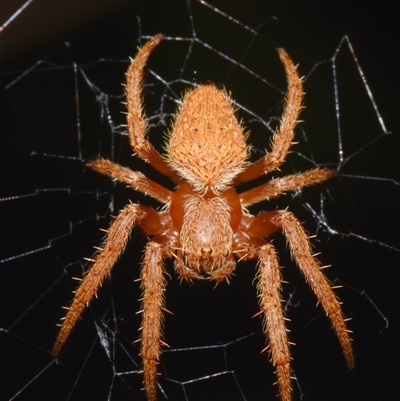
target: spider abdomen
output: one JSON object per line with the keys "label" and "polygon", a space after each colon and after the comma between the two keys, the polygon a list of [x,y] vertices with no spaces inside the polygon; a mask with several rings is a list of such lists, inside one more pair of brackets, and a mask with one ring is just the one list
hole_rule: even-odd
{"label": "spider abdomen", "polygon": [[168,163],[180,176],[198,190],[205,190],[222,191],[227,189],[236,175],[243,171],[248,154],[248,149],[242,127],[234,114],[234,109],[227,93],[208,83],[188,92],[184,98],[166,147]]}

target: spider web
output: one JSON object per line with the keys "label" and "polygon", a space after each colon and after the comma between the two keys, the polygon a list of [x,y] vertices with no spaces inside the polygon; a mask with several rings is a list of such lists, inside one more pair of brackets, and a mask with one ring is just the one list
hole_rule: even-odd
{"label": "spider web", "polygon": [[[252,208],[250,212],[289,207],[309,231],[322,264],[333,264],[326,272],[335,285],[344,286],[338,291],[353,334],[357,368],[348,373],[338,342],[312,293],[291,260],[283,238],[278,235],[273,238],[284,270],[283,298],[290,332],[295,399],[310,400],[396,399],[399,393],[397,384],[399,325],[398,269],[399,265],[398,165],[395,156],[398,143],[394,73],[390,74],[390,55],[396,43],[386,34],[366,36],[367,25],[390,26],[389,12],[368,6],[362,18],[352,6],[337,4],[329,12],[311,2],[302,2],[302,7],[254,2],[245,3],[192,0],[138,3],[125,1],[74,30],[53,33],[52,40],[24,56],[6,60],[2,73],[4,102],[2,123],[1,248],[2,317],[0,323],[3,377],[1,400],[79,400],[144,399],[138,342],[140,288],[137,281],[143,249],[147,240],[135,229],[129,246],[74,330],[57,365],[51,354],[62,306],[69,303],[76,284],[71,277],[81,277],[90,265],[84,260],[102,240],[100,228],[107,229],[111,217],[130,200],[157,207],[158,203],[87,169],[84,162],[101,156],[140,171],[163,184],[163,178],[141,161],[132,158],[124,126],[124,74],[137,47],[159,31],[167,36],[149,60],[144,92],[151,142],[162,152],[163,139],[184,90],[209,80],[227,88],[235,99],[239,116],[250,133],[253,160],[262,156],[279,121],[286,86],[284,72],[275,50],[283,46],[300,66],[306,93],[305,104],[292,153],[276,176],[293,173],[321,165],[339,169],[338,176],[318,187],[297,191]],[[266,353],[259,353],[266,346],[260,317],[250,318],[259,311],[254,281],[255,263],[239,264],[230,285],[196,282],[192,287],[178,281],[169,261],[166,303],[173,314],[165,317],[165,340],[169,345],[162,354],[159,400],[257,400],[276,399],[275,373]],[[30,1],[11,7],[1,30],[5,44],[28,19],[40,25],[43,11],[38,2]]]}

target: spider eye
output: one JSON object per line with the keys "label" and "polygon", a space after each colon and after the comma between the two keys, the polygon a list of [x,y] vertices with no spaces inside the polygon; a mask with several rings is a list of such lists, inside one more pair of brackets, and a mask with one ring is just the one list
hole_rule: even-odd
{"label": "spider eye", "polygon": [[212,248],[201,248],[201,253],[203,257],[211,257],[213,250]]}

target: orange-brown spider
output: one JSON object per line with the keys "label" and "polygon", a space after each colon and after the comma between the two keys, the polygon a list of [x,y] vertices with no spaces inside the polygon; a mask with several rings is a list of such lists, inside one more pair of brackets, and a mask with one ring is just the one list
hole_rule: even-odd
{"label": "orange-brown spider", "polygon": [[129,140],[135,154],[176,183],[176,189],[172,192],[141,174],[103,159],[90,162],[90,167],[156,199],[167,206],[158,212],[149,207],[131,203],[124,207],[109,228],[104,244],[78,288],[73,301],[63,322],[53,349],[53,354],[57,356],[85,307],[95,294],[123,251],[134,226],[138,225],[151,239],[146,248],[141,274],[142,302],[141,355],[143,359],[144,385],[148,401],[156,401],[157,367],[162,347],[162,326],[166,283],[163,259],[174,257],[176,271],[180,277],[189,281],[205,278],[219,282],[229,278],[236,265],[236,260],[258,259],[257,285],[264,328],[272,363],[276,368],[281,401],[289,401],[292,397],[289,344],[280,294],[282,280],[277,256],[274,247],[266,238],[279,229],[287,238],[291,253],[330,320],[340,342],[349,368],[353,368],[354,362],[351,342],[338,299],[312,252],[308,237],[298,220],[287,210],[263,212],[256,216],[249,214],[246,207],[296,189],[323,181],[335,174],[333,170],[313,169],[303,173],[275,179],[239,194],[235,191],[235,186],[278,169],[285,159],[291,144],[303,97],[302,84],[292,61],[284,50],[278,49],[289,82],[282,121],[272,141],[272,149],[260,160],[252,164],[248,162],[249,149],[243,129],[237,119],[228,95],[211,84],[199,86],[185,95],[168,138],[165,156],[161,156],[146,139],[147,128],[142,107],[142,90],[143,70],[150,53],[162,41],[162,35],[156,35],[142,47],[128,69],[126,87]]}

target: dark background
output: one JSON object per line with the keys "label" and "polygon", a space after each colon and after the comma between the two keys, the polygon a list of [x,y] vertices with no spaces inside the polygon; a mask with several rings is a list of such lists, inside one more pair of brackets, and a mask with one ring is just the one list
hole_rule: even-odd
{"label": "dark background", "polygon": [[[141,251],[147,240],[136,230],[126,252],[73,333],[57,366],[50,352],[58,321],[75,285],[70,276],[82,276],[81,257],[90,257],[93,246],[102,242],[98,227],[108,227],[110,192],[117,212],[130,199],[158,205],[85,169],[84,161],[101,155],[158,177],[138,160],[133,162],[123,140],[116,139],[112,153],[105,122],[99,118],[100,110],[91,93],[79,77],[82,142],[82,154],[78,154],[73,62],[83,67],[102,91],[116,95],[109,103],[111,116],[117,124],[124,124],[121,85],[129,56],[135,56],[138,34],[149,35],[162,32],[169,36],[192,37],[186,1],[35,1],[0,33],[2,66],[1,161],[1,328],[2,400],[68,400],[143,399],[140,375],[115,376],[112,365],[119,371],[140,370],[138,350],[130,343],[137,338],[139,285],[133,281],[138,277]],[[296,271],[281,238],[275,238],[287,282],[282,296],[293,301],[287,305],[292,342],[293,368],[302,391],[295,386],[295,399],[312,400],[395,400],[399,398],[399,148],[399,7],[396,1],[377,2],[251,1],[211,1],[214,6],[252,28],[259,27],[261,38],[257,39],[242,62],[284,91],[284,74],[273,49],[284,46],[306,76],[319,61],[331,58],[343,35],[349,36],[388,130],[393,132],[372,143],[373,138],[380,137],[380,128],[348,55],[340,60],[339,93],[343,114],[341,124],[345,157],[363,150],[340,167],[340,176],[320,188],[308,190],[292,202],[290,195],[262,208],[290,207],[311,233],[319,232],[314,246],[324,264],[334,265],[327,272],[330,279],[345,286],[338,291],[353,334],[357,369],[348,373],[339,346],[313,296]],[[275,399],[274,374],[266,356],[258,357],[264,345],[260,318],[249,319],[257,310],[254,263],[239,266],[231,284],[216,287],[211,283],[180,284],[168,263],[167,307],[175,314],[166,318],[165,339],[172,349],[227,343],[251,334],[246,340],[215,350],[164,354],[162,384],[169,399],[183,400],[182,388],[163,377],[183,381],[232,368],[247,400]],[[268,92],[237,69],[229,74],[229,66],[197,48],[182,75],[178,73],[186,52],[165,40],[151,57],[149,68],[170,80],[175,77],[198,82],[211,80],[227,87],[237,101],[267,119],[280,114],[279,102],[283,95],[276,89]],[[317,163],[338,167],[338,151],[331,76],[327,63],[305,81],[307,109],[303,113],[304,125],[295,150],[304,155],[312,152]],[[240,61],[252,38],[196,2],[190,2],[198,38]],[[189,399],[241,400],[231,374],[185,387]],[[115,366],[107,358],[96,337],[95,323],[112,325],[117,321]],[[325,212],[328,225],[344,235],[336,235],[317,225],[304,206],[318,207],[321,192],[327,199]],[[249,115],[239,110],[257,151],[267,146],[264,127],[252,122]],[[282,174],[313,167],[295,152],[282,170]],[[146,96],[146,109],[149,114],[157,110],[160,92],[151,88]],[[4,1],[0,20],[5,21],[24,1]],[[151,138],[155,145],[165,129],[157,120]],[[19,82],[11,83],[40,59],[44,62]],[[223,366],[223,350],[227,351],[229,367]],[[186,86],[179,84],[173,87],[178,95]],[[175,106],[171,101],[164,107],[172,112]],[[300,139],[303,128],[309,143]],[[387,178],[375,181],[366,177]]]}

